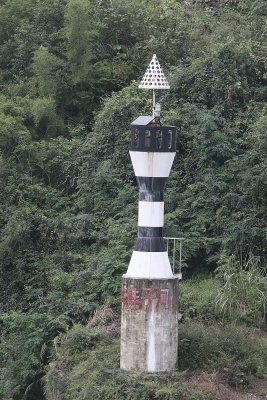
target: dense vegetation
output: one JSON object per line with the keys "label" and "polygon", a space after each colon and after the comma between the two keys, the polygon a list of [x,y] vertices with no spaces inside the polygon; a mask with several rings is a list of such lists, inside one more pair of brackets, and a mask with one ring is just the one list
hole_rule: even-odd
{"label": "dense vegetation", "polygon": [[[49,364],[57,357],[54,342],[76,324],[85,324],[100,304],[118,304],[120,277],[127,267],[136,233],[137,189],[128,153],[129,125],[137,116],[150,112],[151,102],[150,93],[138,90],[137,85],[153,53],[157,54],[171,85],[171,90],[160,95],[163,112],[163,121],[178,126],[178,150],[166,194],[166,220],[165,234],[186,237],[183,258],[185,276],[216,270],[218,294],[201,304],[198,311],[192,302],[195,289],[180,300],[187,319],[197,314],[222,313],[226,319],[236,318],[248,324],[264,325],[266,292],[266,282],[262,274],[266,272],[267,130],[266,5],[264,0],[221,1],[129,0],[1,0],[0,5],[0,206],[0,398],[37,400],[42,398],[42,383]],[[98,339],[88,332],[88,343],[95,340],[97,347]],[[157,392],[158,399],[173,398]]]}
{"label": "dense vegetation", "polygon": [[[229,387],[247,389],[251,387],[253,374],[263,378],[267,366],[265,354],[267,350],[267,344],[260,338],[255,338],[250,330],[230,325],[224,327],[217,325],[213,325],[206,327],[203,323],[191,321],[181,325],[179,343],[179,370],[166,374],[144,374],[137,371],[126,373],[119,370],[119,340],[108,337],[101,332],[101,323],[93,328],[89,327],[74,326],[66,336],[59,337],[55,349],[55,362],[51,363],[49,370],[45,378],[46,395],[48,400],[74,400],[101,399],[118,400],[123,399],[136,400],[140,399],[145,400],[214,400],[218,398],[212,390],[212,374],[215,378],[218,369]],[[190,375],[187,371],[196,374],[202,368],[208,368],[213,372],[209,374],[210,384],[203,390],[198,390],[190,381]],[[218,399],[227,400],[238,399],[229,391]]]}

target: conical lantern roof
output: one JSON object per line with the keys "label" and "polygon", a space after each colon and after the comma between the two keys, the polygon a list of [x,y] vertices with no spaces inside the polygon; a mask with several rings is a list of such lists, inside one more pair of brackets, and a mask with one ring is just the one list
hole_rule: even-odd
{"label": "conical lantern roof", "polygon": [[140,89],[170,89],[170,87],[166,78],[162,70],[158,60],[155,54],[154,54],[150,63],[138,87]]}

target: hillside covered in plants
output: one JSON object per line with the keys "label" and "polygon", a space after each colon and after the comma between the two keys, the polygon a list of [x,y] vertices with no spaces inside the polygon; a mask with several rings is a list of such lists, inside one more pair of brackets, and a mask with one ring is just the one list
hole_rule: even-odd
{"label": "hillside covered in plants", "polygon": [[[267,13],[265,0],[205,1],[187,0],[0,0],[0,9],[0,376],[0,400],[75,400],[104,399],[185,400],[219,398],[218,394],[188,387],[186,382],[180,387],[181,371],[202,370],[219,370],[234,388],[249,388],[255,379],[266,380],[266,310],[267,160],[267,71],[266,67]],[[178,127],[177,153],[165,195],[165,236],[184,237],[183,260],[184,281],[181,285],[180,308],[183,314],[179,346],[180,364],[173,377],[144,378],[134,375],[111,374],[102,388],[102,370],[118,367],[118,336],[121,275],[127,270],[137,230],[138,190],[128,152],[130,123],[140,115],[151,113],[151,92],[138,89],[138,84],[154,52],[159,60],[172,89],[158,94],[162,109],[162,122]]]}

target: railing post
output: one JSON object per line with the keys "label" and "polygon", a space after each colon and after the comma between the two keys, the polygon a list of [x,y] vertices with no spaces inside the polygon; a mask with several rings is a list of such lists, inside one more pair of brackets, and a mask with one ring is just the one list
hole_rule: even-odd
{"label": "railing post", "polygon": [[169,257],[169,241],[172,240],[173,240],[173,245],[172,264],[172,271],[174,275],[175,263],[176,242],[178,239],[179,243],[179,272],[180,278],[178,279],[181,279],[182,275],[181,271],[182,267],[182,242],[184,239],[184,238],[166,237],[163,238],[166,240],[167,240],[167,253]]}
{"label": "railing post", "polygon": [[174,237],[173,242],[174,240],[173,245],[173,269],[172,267],[173,271],[173,275],[174,274],[174,270],[175,260],[175,250],[176,240]]}

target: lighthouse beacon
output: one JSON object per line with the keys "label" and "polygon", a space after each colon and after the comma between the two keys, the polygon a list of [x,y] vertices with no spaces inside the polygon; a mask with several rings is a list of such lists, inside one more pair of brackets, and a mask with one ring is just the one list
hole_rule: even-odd
{"label": "lighthouse beacon", "polygon": [[173,275],[162,234],[164,223],[164,207],[163,194],[176,152],[176,126],[162,126],[160,120],[160,105],[155,102],[155,90],[170,88],[155,54],[153,57],[139,86],[140,89],[153,89],[153,113],[149,116],[141,116],[131,123],[130,155],[139,189],[138,226],[138,233],[134,249],[127,272],[122,279],[121,353],[121,369],[126,370],[136,369],[147,372],[169,371],[175,368],[177,361],[178,333],[178,293],[177,276]]}

